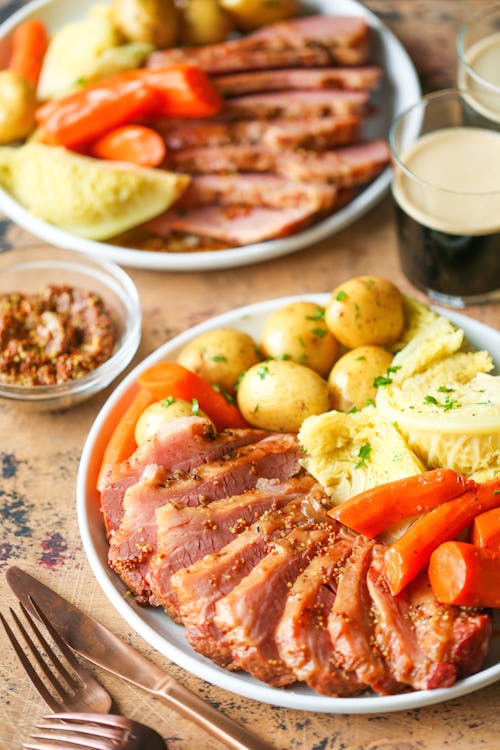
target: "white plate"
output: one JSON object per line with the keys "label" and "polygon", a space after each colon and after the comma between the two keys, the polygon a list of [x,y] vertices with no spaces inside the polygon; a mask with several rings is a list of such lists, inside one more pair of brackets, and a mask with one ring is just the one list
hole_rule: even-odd
{"label": "white plate", "polygon": [[[112,428],[112,413],[140,372],[158,361],[175,358],[183,345],[200,333],[218,327],[236,327],[249,333],[257,339],[264,321],[272,310],[295,299],[308,299],[325,306],[329,295],[317,294],[282,298],[243,307],[206,321],[169,341],[148,357],[129,374],[104,405],[91,429],[82,454],[77,483],[77,511],[83,545],[91,567],[106,596],[131,627],[151,645],[172,661],[198,677],[236,694],[276,706],[317,712],[358,714],[388,712],[424,706],[455,698],[479,689],[500,679],[500,645],[496,639],[496,651],[490,653],[485,668],[477,674],[460,681],[450,688],[414,692],[392,696],[372,696],[352,698],[331,698],[322,696],[305,687],[290,689],[277,689],[268,686],[243,673],[228,672],[195,652],[184,638],[184,628],[173,623],[163,611],[136,606],[131,596],[127,596],[125,587],[107,564],[108,545],[105,536],[96,485],[96,478],[101,463],[102,449]],[[440,311],[462,328],[475,347],[489,350],[500,370],[500,333],[482,324],[458,314]]]}
{"label": "white plate", "polygon": [[[388,167],[348,205],[330,217],[290,237],[217,251],[179,253],[136,250],[80,238],[35,217],[0,188],[0,210],[30,233],[55,246],[96,254],[125,266],[160,270],[191,271],[236,267],[285,255],[311,245],[345,228],[372,208],[388,191],[392,172]],[[366,17],[373,31],[374,60],[386,70],[383,86],[372,98],[379,114],[372,118],[366,132],[367,137],[387,138],[390,124],[395,115],[416,101],[420,95],[420,87],[416,71],[407,53],[397,39],[380,21],[376,16],[355,0],[304,0],[303,6],[311,13],[333,13],[337,15],[358,15]],[[0,66],[5,66],[9,52],[11,31],[22,19],[36,17],[42,19],[53,30],[72,20],[82,17],[95,0],[35,0],[9,18],[0,28]]]}

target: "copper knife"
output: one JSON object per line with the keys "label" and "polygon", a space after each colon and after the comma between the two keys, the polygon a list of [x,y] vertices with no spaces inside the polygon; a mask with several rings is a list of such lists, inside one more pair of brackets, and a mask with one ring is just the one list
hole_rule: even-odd
{"label": "copper knife", "polygon": [[34,599],[73,650],[94,664],[148,692],[174,709],[183,716],[197,724],[232,750],[274,750],[270,745],[193,693],[153,663],[92,617],[17,566],[10,566],[6,573],[6,580],[16,597],[35,615],[28,596]]}

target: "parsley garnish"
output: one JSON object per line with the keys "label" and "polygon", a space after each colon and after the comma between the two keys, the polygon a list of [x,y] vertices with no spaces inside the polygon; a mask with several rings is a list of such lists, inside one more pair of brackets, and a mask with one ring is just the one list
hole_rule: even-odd
{"label": "parsley garnish", "polygon": [[354,468],[367,467],[367,462],[370,458],[372,449],[370,444],[366,443],[361,446],[358,453],[358,458],[360,459]]}

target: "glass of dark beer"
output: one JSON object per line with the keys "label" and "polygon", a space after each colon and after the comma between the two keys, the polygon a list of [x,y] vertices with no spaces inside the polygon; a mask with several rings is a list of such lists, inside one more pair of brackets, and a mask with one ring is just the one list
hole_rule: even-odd
{"label": "glass of dark beer", "polygon": [[457,38],[458,72],[457,70],[458,87],[468,91],[470,104],[484,115],[500,123],[500,4],[495,4],[483,10],[472,17],[461,26]]}
{"label": "glass of dark beer", "polygon": [[447,89],[426,95],[395,119],[391,127],[389,138],[393,159],[393,180],[392,189],[395,203],[400,260],[403,272],[413,285],[426,293],[434,301],[455,307],[500,300],[500,125],[484,116],[468,103],[469,93],[456,89]]}

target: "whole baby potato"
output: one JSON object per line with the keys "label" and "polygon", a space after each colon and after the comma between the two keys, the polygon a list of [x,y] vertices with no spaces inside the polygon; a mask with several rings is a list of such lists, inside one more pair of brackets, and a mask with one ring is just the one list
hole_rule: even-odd
{"label": "whole baby potato", "polygon": [[174,45],[178,40],[180,28],[180,16],[173,0],[113,0],[111,7],[111,16],[114,25],[127,41],[149,43],[158,48],[166,48]]}
{"label": "whole baby potato", "polygon": [[251,31],[266,25],[293,17],[298,11],[298,3],[294,0],[219,0],[220,4],[233,18],[238,28],[243,31]]}
{"label": "whole baby potato", "polygon": [[140,415],[135,427],[135,440],[138,446],[142,444],[155,435],[163,425],[175,419],[188,416],[199,416],[208,419],[207,415],[195,404],[183,399],[175,399],[171,397],[151,404]]}
{"label": "whole baby potato", "polygon": [[261,333],[260,346],[263,355],[268,358],[290,360],[311,368],[323,377],[327,376],[339,354],[339,344],[324,322],[324,308],[312,302],[306,301],[297,301],[288,304],[271,313],[265,322]]}
{"label": "whole baby potato", "polygon": [[219,328],[201,334],[185,345],[179,354],[177,360],[180,364],[201,377],[208,382],[231,394],[235,393],[237,383],[241,373],[261,360],[256,342],[250,335],[237,329],[227,328]]}
{"label": "whole baby potato", "polygon": [[272,431],[297,433],[306,417],[328,411],[330,407],[330,397],[328,383],[311,369],[291,361],[281,360],[269,360],[253,366],[244,374],[239,384],[237,395],[238,406],[243,416],[250,425]]}
{"label": "whole baby potato", "polygon": [[365,345],[376,345],[385,346],[398,340],[405,326],[403,297],[398,288],[387,279],[373,276],[359,276],[350,279],[333,290],[325,311],[326,325],[339,342],[349,349]]}
{"label": "whole baby potato", "polygon": [[374,345],[367,345],[358,347],[347,352],[336,361],[328,377],[332,404],[332,408],[344,412],[348,412],[354,409],[360,409],[375,400],[377,388],[374,384],[375,378],[384,375],[391,363],[393,355],[382,348]]}
{"label": "whole baby potato", "polygon": [[33,130],[35,126],[35,111],[37,104],[35,88],[32,83],[13,71],[3,69],[0,73],[0,143],[7,143],[26,138]]}
{"label": "whole baby potato", "polygon": [[217,43],[225,40],[234,27],[233,23],[229,15],[223,9],[217,0],[187,0],[181,11],[181,43],[188,45],[196,45]]}

